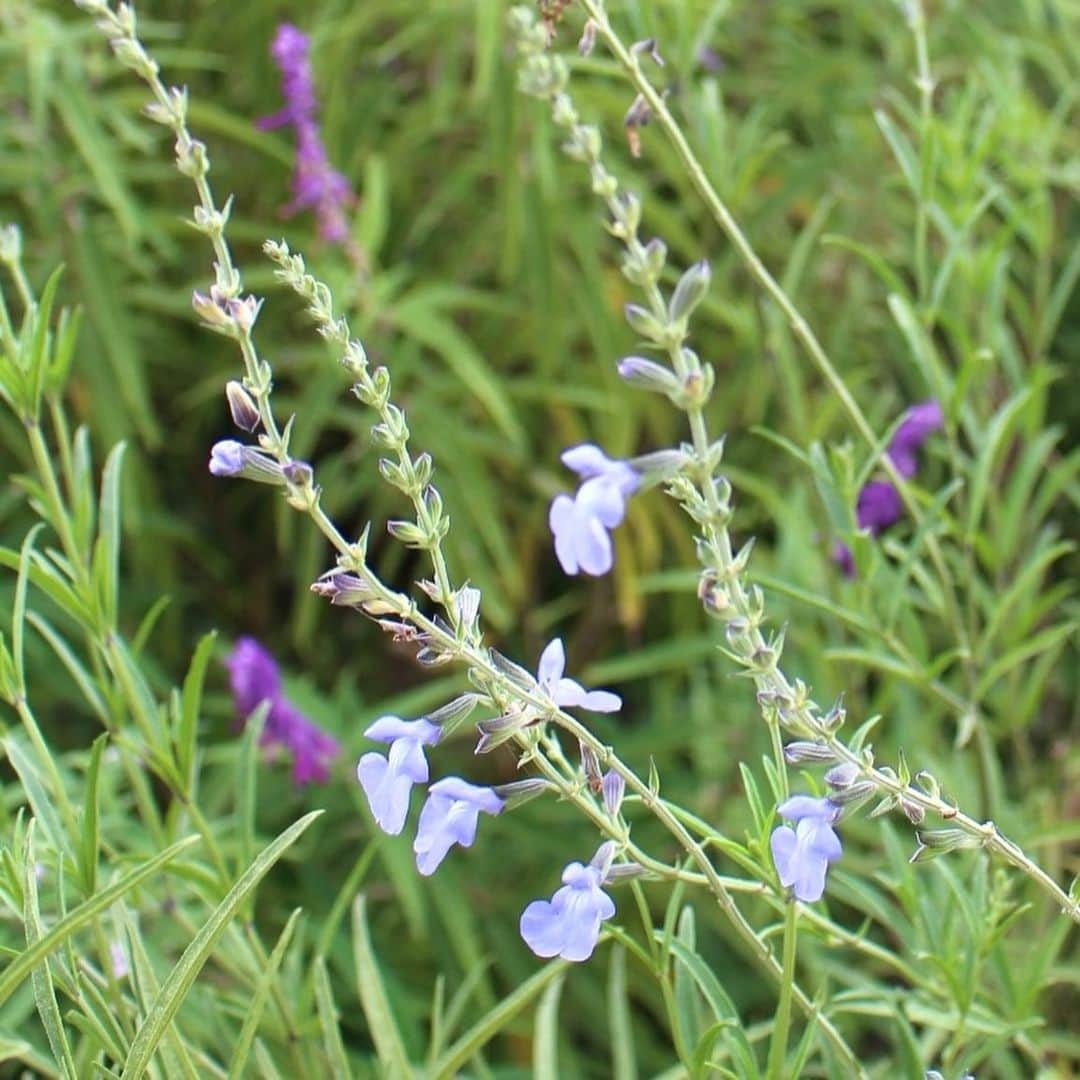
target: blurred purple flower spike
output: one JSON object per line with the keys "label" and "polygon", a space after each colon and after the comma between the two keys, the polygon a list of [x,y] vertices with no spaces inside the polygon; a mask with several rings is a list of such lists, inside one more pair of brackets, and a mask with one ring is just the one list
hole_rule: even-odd
{"label": "blurred purple flower spike", "polygon": [[[930,400],[911,407],[898,427],[887,449],[887,454],[897,470],[907,480],[915,475],[918,465],[917,453],[929,436],[943,426],[944,418],[940,404],[935,400]],[[888,481],[869,481],[859,492],[856,507],[857,528],[868,530],[875,538],[903,516],[903,505],[898,489]],[[834,547],[833,558],[847,577],[855,577],[855,568],[851,550],[844,544],[838,542]]]}
{"label": "blurred purple flower spike", "polygon": [[232,651],[226,660],[235,709],[244,722],[264,701],[269,703],[260,745],[284,749],[291,755],[293,763],[292,778],[298,786],[328,780],[331,765],[340,752],[340,745],[336,739],[317,726],[283,695],[278,665],[271,654],[254,638],[245,636],[238,639]]}
{"label": "blurred purple flower spike", "polygon": [[317,102],[310,62],[310,38],[295,26],[284,23],[279,25],[270,52],[282,74],[282,92],[286,105],[276,113],[258,120],[257,125],[262,131],[291,126],[295,132],[297,151],[293,180],[293,200],[284,210],[290,216],[303,209],[315,209],[320,235],[329,243],[342,243],[349,237],[345,209],[356,200],[346,178],[331,167],[322,140],[317,119]]}

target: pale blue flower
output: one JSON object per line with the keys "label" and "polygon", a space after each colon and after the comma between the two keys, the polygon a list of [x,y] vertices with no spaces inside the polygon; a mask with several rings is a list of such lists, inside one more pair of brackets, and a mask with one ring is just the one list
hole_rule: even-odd
{"label": "pale blue flower", "polygon": [[235,440],[221,440],[212,446],[209,470],[212,475],[219,477],[242,478],[278,485],[283,484],[285,479],[282,469],[272,458],[256,449]]}
{"label": "pale blue flower", "polygon": [[780,816],[797,824],[795,830],[786,825],[778,826],[772,833],[770,845],[774,861],[782,886],[793,889],[795,897],[804,902],[816,902],[823,895],[828,864],[839,859],[842,852],[840,840],[832,828],[839,816],[841,808],[829,799],[798,795],[788,799],[777,808]]}
{"label": "pale blue flower", "polygon": [[377,824],[386,834],[397,835],[402,831],[408,812],[412,784],[427,782],[429,774],[423,747],[437,744],[441,730],[425,718],[408,722],[395,716],[384,716],[373,723],[365,733],[368,738],[389,744],[388,756],[373,752],[363,755],[358,763],[357,775]]}
{"label": "pale blue flower", "polygon": [[549,524],[554,538],[556,555],[565,573],[575,576],[580,570],[595,577],[609,572],[613,563],[613,550],[609,532],[621,523],[625,514],[626,500],[640,485],[640,475],[627,462],[609,459],[595,444],[583,444],[564,451],[560,459],[584,481],[574,497],[562,493],[553,500],[549,512]]}
{"label": "pale blue flower", "polygon": [[565,652],[561,639],[557,638],[548,644],[541,655],[538,667],[538,681],[541,687],[559,707],[580,707],[592,712],[618,712],[621,708],[621,698],[616,694],[606,691],[588,691],[573,679],[563,677],[565,666]]}
{"label": "pale blue flower", "polygon": [[568,961],[584,961],[590,957],[597,943],[602,922],[615,915],[615,904],[602,889],[603,871],[595,866],[572,862],[565,868],[562,875],[563,887],[557,890],[550,901],[538,900],[527,905],[520,919],[520,933],[533,954],[545,958],[559,956]]}
{"label": "pale blue flower", "polygon": [[473,785],[457,777],[447,777],[431,785],[426,802],[420,814],[418,829],[413,847],[419,872],[426,876],[432,875],[454,844],[469,848],[475,840],[480,811],[497,816],[506,804],[491,788]]}

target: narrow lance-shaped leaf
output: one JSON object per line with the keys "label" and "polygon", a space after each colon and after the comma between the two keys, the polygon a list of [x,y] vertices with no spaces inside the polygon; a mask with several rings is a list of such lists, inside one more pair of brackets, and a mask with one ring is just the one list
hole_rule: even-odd
{"label": "narrow lance-shaped leaf", "polygon": [[323,811],[317,810],[306,815],[287,829],[260,853],[248,869],[234,885],[190,943],[165,981],[153,1006],[144,1020],[133,1043],[122,1075],[125,1080],[136,1080],[144,1075],[158,1044],[220,937],[245,899],[284,853]]}

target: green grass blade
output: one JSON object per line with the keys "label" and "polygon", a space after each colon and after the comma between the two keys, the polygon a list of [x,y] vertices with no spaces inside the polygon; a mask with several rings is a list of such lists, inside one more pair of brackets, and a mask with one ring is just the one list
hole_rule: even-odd
{"label": "green grass blade", "polygon": [[0,976],[0,1006],[6,1001],[34,967],[78,930],[92,921],[95,916],[105,910],[119,898],[146,879],[156,873],[185,850],[198,842],[199,837],[191,836],[178,841],[74,909],[9,964]]}
{"label": "green grass blade", "polygon": [[133,1043],[122,1074],[125,1080],[134,1080],[144,1075],[158,1044],[220,937],[245,899],[282,855],[323,811],[317,810],[306,815],[291,826],[259,854],[245,873],[237,881],[188,946],[162,986],[161,992],[143,1023]]}
{"label": "green grass blade", "polygon": [[458,1039],[445,1053],[431,1070],[432,1080],[448,1080],[456,1075],[485,1044],[503,1029],[568,966],[566,961],[555,959],[523,983]]}
{"label": "green grass blade", "polygon": [[314,975],[316,1000],[323,1040],[329,1062],[331,1074],[334,1080],[352,1080],[352,1073],[349,1066],[341,1036],[339,1025],[338,1011],[327,971],[325,960],[318,955],[315,959]]}
{"label": "green grass blade", "polygon": [[229,1080],[239,1080],[245,1073],[248,1058],[268,998],[279,968],[290,944],[301,914],[301,909],[296,909],[292,913],[272,951],[265,967],[259,976],[252,999],[233,1053],[228,1072]]}
{"label": "green grass blade", "polygon": [[353,933],[354,953],[360,998],[379,1060],[384,1070],[384,1075],[393,1080],[413,1075],[408,1057],[381,979],[376,958],[371,943],[366,916],[366,899],[361,893],[353,904]]}
{"label": "green grass blade", "polygon": [[558,1080],[559,1072],[558,1036],[559,1032],[558,1017],[558,1010],[561,993],[566,973],[562,973],[549,984],[544,991],[537,1011],[533,1050],[533,1072],[534,1080]]}

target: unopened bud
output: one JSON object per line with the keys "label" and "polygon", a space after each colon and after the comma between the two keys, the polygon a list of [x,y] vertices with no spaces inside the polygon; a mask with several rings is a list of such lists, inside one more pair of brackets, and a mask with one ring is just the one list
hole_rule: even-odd
{"label": "unopened bud", "polygon": [[366,580],[359,576],[342,570],[330,570],[310,586],[311,591],[317,595],[329,599],[333,606],[355,606],[372,598],[373,592]]}
{"label": "unopened bud", "polygon": [[642,357],[630,356],[619,361],[617,368],[619,376],[631,385],[647,390],[671,396],[680,394],[681,385],[675,374],[665,366]]}
{"label": "unopened bud", "polygon": [[784,749],[785,760],[790,764],[813,763],[826,763],[836,761],[835,755],[830,748],[821,743],[806,741],[794,741],[787,744]]}
{"label": "unopened bud", "polygon": [[261,421],[259,412],[251,396],[240,382],[233,380],[226,384],[226,396],[232,420],[237,427],[249,432],[254,432],[258,427]]}
{"label": "unopened bud", "polygon": [[276,461],[257,450],[233,440],[221,440],[212,447],[209,469],[213,476],[250,479],[259,482],[280,485],[285,482],[283,471]]}
{"label": "unopened bud", "polygon": [[672,321],[677,322],[687,319],[704,298],[708,291],[711,279],[711,271],[708,263],[703,260],[694,264],[683,274],[674,291],[669,304],[669,314]]}
{"label": "unopened bud", "polygon": [[314,473],[311,465],[306,462],[298,460],[292,460],[282,467],[282,472],[287,482],[294,487],[306,488],[312,486]]}
{"label": "unopened bud", "polygon": [[618,817],[625,792],[626,784],[622,775],[610,769],[602,778],[602,791],[605,808],[612,817]]}

